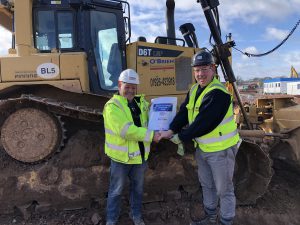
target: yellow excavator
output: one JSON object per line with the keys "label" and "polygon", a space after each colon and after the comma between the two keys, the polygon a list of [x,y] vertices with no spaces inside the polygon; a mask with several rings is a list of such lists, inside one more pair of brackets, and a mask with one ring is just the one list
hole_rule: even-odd
{"label": "yellow excavator", "polygon": [[[190,58],[199,48],[193,25],[188,23],[179,27],[184,38],[175,38],[174,13],[175,1],[166,0],[167,36],[157,37],[154,43],[147,42],[143,36],[135,42],[130,42],[131,36],[130,6],[127,1],[111,0],[0,0],[0,24],[12,32],[12,45],[7,55],[0,57],[0,121],[1,133],[0,212],[10,212],[16,207],[22,210],[32,208],[43,210],[50,208],[65,209],[87,207],[94,201],[104,202],[108,186],[108,164],[103,152],[104,135],[102,114],[103,106],[117,89],[117,82],[120,72],[126,68],[133,68],[139,73],[141,81],[137,92],[146,94],[149,100],[158,96],[176,96],[180,103],[194,81],[190,65]],[[185,157],[176,156],[175,146],[167,140],[153,147],[146,179],[145,192],[148,202],[162,201],[169,193],[180,190],[188,192],[198,188],[196,165],[193,159],[193,149],[188,146]],[[272,175],[271,161],[267,153],[254,142],[244,141],[238,154],[235,177],[236,191],[240,203],[251,204],[266,191]],[[227,46],[217,38],[215,54],[219,59],[219,63],[226,71],[231,68],[228,61]],[[217,5],[204,5],[208,2],[204,0],[201,3],[213,34],[218,35],[213,26],[211,12]],[[234,76],[228,76],[230,81],[234,83]],[[247,115],[244,111],[244,119],[247,125]]]}
{"label": "yellow excavator", "polygon": [[290,78],[299,78],[299,76],[296,70],[292,65],[291,67]]}

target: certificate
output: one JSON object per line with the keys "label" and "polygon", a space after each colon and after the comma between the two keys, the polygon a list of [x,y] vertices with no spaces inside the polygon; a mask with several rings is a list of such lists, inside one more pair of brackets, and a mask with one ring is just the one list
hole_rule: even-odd
{"label": "certificate", "polygon": [[157,131],[164,130],[168,130],[169,126],[176,114],[177,102],[177,98],[175,97],[160,97],[151,100],[151,105],[149,115],[149,120],[148,129],[151,130]]}

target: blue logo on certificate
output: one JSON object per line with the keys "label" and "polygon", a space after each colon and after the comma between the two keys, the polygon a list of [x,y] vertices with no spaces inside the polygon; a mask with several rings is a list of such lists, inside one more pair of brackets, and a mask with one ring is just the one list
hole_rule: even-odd
{"label": "blue logo on certificate", "polygon": [[164,112],[170,111],[168,112],[172,111],[173,107],[173,105],[169,103],[160,103],[158,104],[154,104],[153,106],[153,110],[156,112],[166,111]]}

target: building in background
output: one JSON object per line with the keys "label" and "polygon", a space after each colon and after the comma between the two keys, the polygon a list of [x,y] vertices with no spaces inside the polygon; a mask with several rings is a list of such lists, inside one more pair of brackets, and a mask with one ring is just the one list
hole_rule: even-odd
{"label": "building in background", "polygon": [[288,83],[293,83],[297,82],[300,83],[300,78],[276,78],[272,79],[269,79],[264,81],[263,93],[266,94],[287,94],[287,89]]}
{"label": "building in background", "polygon": [[292,95],[300,95],[300,81],[296,82],[291,82],[287,83],[287,94]]}

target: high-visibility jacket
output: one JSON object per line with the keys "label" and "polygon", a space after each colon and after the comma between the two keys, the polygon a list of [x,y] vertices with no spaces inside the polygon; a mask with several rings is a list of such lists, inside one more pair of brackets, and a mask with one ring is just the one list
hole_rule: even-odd
{"label": "high-visibility jacket", "polygon": [[[216,128],[210,132],[200,137],[194,138],[195,146],[199,146],[200,149],[205,152],[215,152],[227,149],[228,148],[237,144],[240,138],[238,133],[237,126],[234,119],[232,100],[231,103],[224,118],[220,124]],[[229,94],[224,86],[218,79],[214,78],[210,84],[205,88],[198,98],[195,103],[195,98],[197,90],[198,84],[193,85],[189,93],[189,101],[186,107],[188,111],[188,118],[189,124],[193,123],[196,117],[199,113],[199,109],[202,103],[204,96],[211,91],[217,88],[227,94]]]}
{"label": "high-visibility jacket", "polygon": [[149,103],[145,100],[144,95],[136,96],[133,101],[136,101],[141,111],[140,117],[141,123],[141,127],[137,127],[134,123],[127,99],[122,96],[118,95],[114,95],[105,105],[103,113],[105,130],[105,152],[112,160],[123,163],[128,164],[142,164],[142,159],[141,154],[138,142],[143,142],[145,148],[145,152],[144,159],[147,160],[150,150],[150,145],[153,138],[154,132],[147,129],[148,119],[148,113]]}

